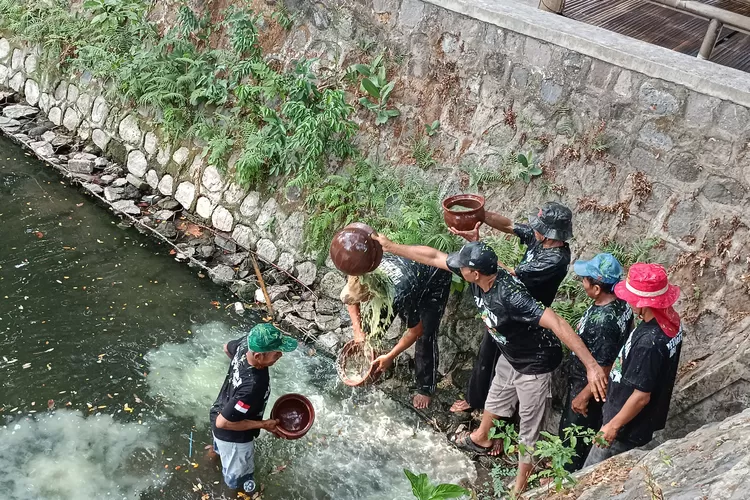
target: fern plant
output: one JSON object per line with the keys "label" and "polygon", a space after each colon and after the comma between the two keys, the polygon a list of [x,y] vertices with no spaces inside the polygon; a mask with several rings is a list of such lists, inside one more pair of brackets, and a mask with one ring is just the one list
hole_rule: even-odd
{"label": "fern plant", "polygon": [[606,253],[612,254],[621,264],[625,270],[637,262],[645,262],[653,259],[652,250],[662,242],[659,238],[645,238],[636,240],[626,246],[613,240],[609,241],[604,241],[600,246],[600,251]]}
{"label": "fern plant", "polygon": [[436,165],[437,163],[434,157],[435,150],[430,147],[427,139],[423,137],[415,140],[412,145],[412,156],[419,167],[423,169],[427,169]]}

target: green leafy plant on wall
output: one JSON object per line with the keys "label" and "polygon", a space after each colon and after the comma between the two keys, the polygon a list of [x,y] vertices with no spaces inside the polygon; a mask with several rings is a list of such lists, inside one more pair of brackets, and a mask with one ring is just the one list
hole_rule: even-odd
{"label": "green leafy plant on wall", "polygon": [[410,481],[414,497],[418,500],[445,500],[464,497],[472,494],[469,490],[457,485],[448,483],[435,485],[430,482],[426,474],[424,473],[417,475],[408,470],[404,469],[404,473]]}
{"label": "green leafy plant on wall", "polygon": [[397,108],[389,108],[388,102],[396,82],[387,80],[384,56],[381,54],[374,59],[370,65],[360,64],[355,64],[350,68],[350,72],[355,72],[363,77],[360,82],[360,91],[366,93],[368,97],[361,97],[359,100],[360,105],[373,112],[376,116],[375,125],[381,125],[386,123],[389,119],[397,117],[401,114]]}
{"label": "green leafy plant on wall", "polygon": [[542,174],[542,170],[537,163],[534,162],[533,153],[529,152],[528,154],[519,154],[517,155],[515,164],[511,167],[510,174],[511,178],[519,180],[522,180],[528,184],[531,180],[534,177]]}
{"label": "green leafy plant on wall", "polygon": [[342,174],[327,176],[317,189],[311,191],[306,202],[311,214],[308,224],[307,245],[310,250],[326,249],[335,231],[351,222],[362,221],[383,232],[396,242],[407,244],[423,244],[448,252],[458,248],[459,240],[449,232],[444,222],[440,196],[437,190],[416,179],[400,178],[395,170],[381,165],[373,165],[364,160],[359,160]]}
{"label": "green leafy plant on wall", "polygon": [[437,132],[439,129],[441,124],[439,120],[435,120],[430,124],[425,124],[425,133],[430,137],[434,136]]}
{"label": "green leafy plant on wall", "polygon": [[654,259],[653,251],[661,242],[661,238],[645,238],[633,240],[626,245],[612,240],[603,242],[600,246],[600,251],[606,253],[611,253],[620,262],[624,269],[628,268],[633,264],[637,262],[647,262]]}
{"label": "green leafy plant on wall", "polygon": [[574,274],[568,274],[563,280],[559,287],[554,301],[551,308],[575,329],[579,321],[583,316],[587,308],[591,305],[592,301],[587,295],[580,281],[576,278]]}
{"label": "green leafy plant on wall", "polygon": [[423,138],[416,139],[412,144],[412,156],[419,167],[423,169],[427,169],[435,166],[437,162],[434,157],[435,153],[435,150],[429,146],[428,138],[421,137]]}
{"label": "green leafy plant on wall", "polygon": [[[259,27],[264,16],[250,10],[229,7],[213,22],[210,13],[200,16],[185,5],[180,7],[175,25],[161,36],[146,18],[147,3],[136,0],[88,0],[81,12],[70,11],[64,3],[38,4],[30,1],[0,0],[0,29],[10,32],[22,40],[45,43],[50,52],[58,51],[62,70],[73,69],[90,71],[93,76],[111,84],[111,94],[128,106],[142,106],[151,109],[162,130],[171,138],[189,139],[198,138],[206,143],[206,153],[213,164],[224,168],[231,154],[236,153],[237,161],[233,166],[239,181],[244,184],[257,184],[275,176],[288,178],[290,182],[302,186],[312,185],[322,175],[328,161],[343,160],[354,152],[353,139],[357,127],[351,119],[354,109],[346,100],[343,89],[320,85],[312,69],[313,60],[299,60],[287,71],[278,70],[265,61],[259,43]],[[215,48],[208,42],[216,31],[226,33],[227,48]],[[276,21],[284,25],[282,17],[276,15]]]}

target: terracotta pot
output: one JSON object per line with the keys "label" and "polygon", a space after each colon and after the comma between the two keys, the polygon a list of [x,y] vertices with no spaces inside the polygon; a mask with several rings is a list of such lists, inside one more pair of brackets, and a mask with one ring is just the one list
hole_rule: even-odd
{"label": "terracotta pot", "polygon": [[[485,199],[483,196],[470,194],[461,194],[446,198],[443,202],[444,215],[444,219],[448,227],[452,227],[460,231],[471,231],[476,225],[476,224],[484,219],[484,211]],[[466,209],[459,211],[450,209],[456,206],[460,206]]]}
{"label": "terracotta pot", "polygon": [[278,419],[279,421],[277,428],[281,434],[288,439],[299,439],[309,431],[313,424],[315,417],[315,411],[313,406],[309,399],[302,395],[293,393],[284,395],[277,399],[271,411],[271,419]]}
{"label": "terracotta pot", "polygon": [[330,248],[330,256],[336,268],[348,275],[359,276],[372,271],[379,266],[383,254],[381,245],[370,237],[373,231],[369,226],[359,223],[354,223],[346,227],[334,235]]}
{"label": "terracotta pot", "polygon": [[[378,378],[373,375],[372,362],[376,357],[371,345],[367,342],[359,342],[355,340],[351,340],[344,345],[336,359],[336,366],[338,374],[343,383],[348,386],[353,387],[361,386]],[[363,369],[354,374],[356,370],[348,369],[349,365],[355,361],[363,365]]]}
{"label": "terracotta pot", "polygon": [[[382,247],[378,241],[370,239],[373,241],[375,250],[375,257],[371,266],[367,272],[371,272],[375,270],[379,265],[382,260],[383,255],[383,251]],[[371,226],[360,222],[354,222],[345,227],[345,229],[358,229],[363,231],[369,236],[376,232],[374,230]]]}

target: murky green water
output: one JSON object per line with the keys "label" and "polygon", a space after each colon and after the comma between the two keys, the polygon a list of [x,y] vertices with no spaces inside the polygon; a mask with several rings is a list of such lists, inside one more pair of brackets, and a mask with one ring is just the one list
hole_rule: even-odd
{"label": "murky green water", "polygon": [[[0,496],[13,500],[122,498],[173,499],[229,497],[216,466],[203,458],[203,447],[211,441],[206,416],[228,366],[220,345],[248,330],[258,318],[251,313],[239,318],[228,306],[234,300],[224,289],[196,276],[196,271],[174,261],[166,248],[132,230],[118,227],[116,218],[71,187],[62,184],[58,175],[0,136],[0,415]],[[311,397],[318,414],[314,429],[300,441],[279,441],[266,435],[259,440],[256,474],[265,488],[263,499],[411,499],[411,493],[401,469],[425,472],[434,480],[455,482],[475,476],[470,461],[447,446],[444,438],[423,428],[412,414],[376,391],[354,391],[339,383],[330,362],[303,349],[286,356],[272,368],[272,400],[285,392],[300,392]]]}

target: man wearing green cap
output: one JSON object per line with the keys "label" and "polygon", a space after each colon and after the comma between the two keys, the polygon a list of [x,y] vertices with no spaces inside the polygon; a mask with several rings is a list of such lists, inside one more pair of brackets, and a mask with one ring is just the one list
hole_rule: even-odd
{"label": "man wearing green cap", "polygon": [[224,345],[224,351],[231,360],[222,388],[210,411],[210,418],[213,435],[213,449],[221,458],[223,477],[228,487],[250,493],[256,490],[254,478],[254,441],[263,429],[281,438],[281,435],[276,432],[277,420],[263,420],[263,415],[270,392],[270,379],[268,368],[277,362],[284,353],[296,350],[297,340],[285,335],[271,324],[264,323],[254,326],[247,336],[243,336]]}

